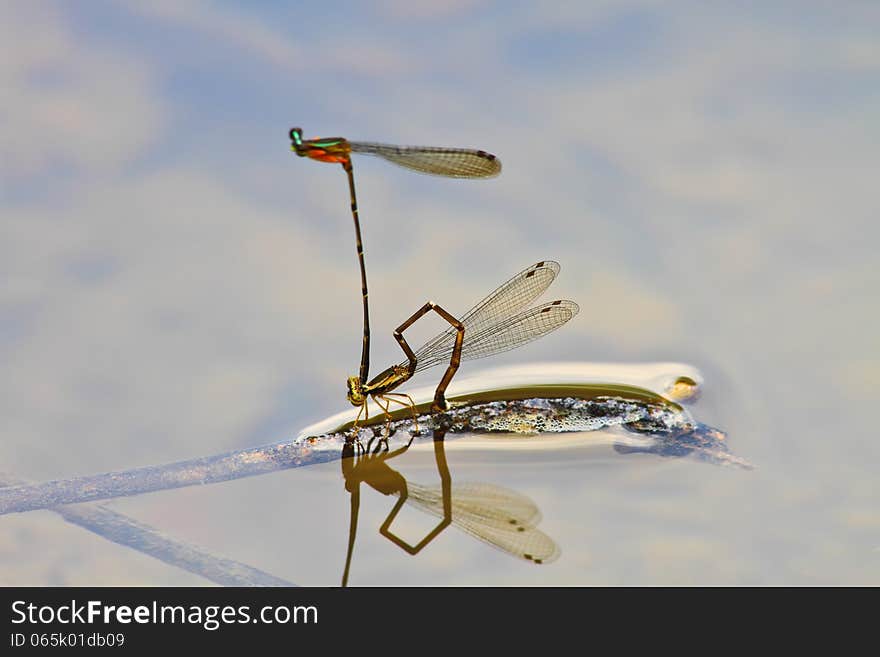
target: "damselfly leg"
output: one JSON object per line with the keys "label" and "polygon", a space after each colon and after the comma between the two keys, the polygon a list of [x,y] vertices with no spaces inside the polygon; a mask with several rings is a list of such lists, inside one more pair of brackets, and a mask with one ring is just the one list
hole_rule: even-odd
{"label": "damselfly leg", "polygon": [[[401,393],[386,393],[381,396],[385,401],[393,402],[407,408],[411,411],[413,422],[413,431],[414,435],[419,435],[420,433],[418,422],[418,414],[415,403],[410,395]],[[408,400],[405,402],[397,398]]]}

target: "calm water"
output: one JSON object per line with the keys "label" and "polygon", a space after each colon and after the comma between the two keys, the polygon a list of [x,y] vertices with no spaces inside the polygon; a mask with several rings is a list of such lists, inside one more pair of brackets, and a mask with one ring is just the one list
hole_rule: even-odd
{"label": "calm water", "polygon": [[[499,155],[505,170],[490,182],[423,177],[365,157],[355,161],[374,324],[373,373],[402,359],[390,332],[429,298],[460,313],[512,274],[541,259],[559,260],[563,270],[545,297],[577,300],[582,310],[569,324],[533,345],[461,369],[462,377],[489,367],[547,362],[676,363],[702,373],[702,396],[690,409],[697,420],[726,431],[732,453],[756,465],[749,471],[694,460],[615,452],[613,434],[535,449],[509,444],[448,441],[446,455],[453,482],[474,482],[515,491],[541,511],[539,529],[561,549],[554,562],[535,566],[450,527],[413,557],[378,533],[395,500],[363,487],[350,584],[880,584],[880,454],[872,409],[880,380],[880,325],[876,170],[880,170],[878,10],[858,2],[827,10],[729,9],[678,1],[658,9],[643,3],[507,10],[474,2],[409,11],[393,3],[354,11],[331,35],[299,27],[336,21],[319,2],[296,8],[225,3],[211,12],[43,4],[2,8],[2,85],[11,94],[0,154],[0,442],[4,470],[18,478],[41,481],[178,461],[295,437],[302,428],[345,409],[345,378],[356,372],[360,346],[360,296],[345,177],[339,167],[302,160],[290,153],[287,130],[301,124],[309,136],[342,134],[352,139],[483,148]],[[302,585],[340,583],[349,531],[349,500],[338,461],[236,481],[113,500],[107,506],[171,536]],[[0,517],[0,585],[205,585],[207,580],[97,537],[45,511]],[[390,463],[409,481],[429,487],[439,483],[433,450],[416,446]],[[393,527],[412,540],[437,520],[407,504]],[[444,327],[430,318],[407,335],[415,345]],[[412,384],[430,386],[441,374],[432,369]]]}

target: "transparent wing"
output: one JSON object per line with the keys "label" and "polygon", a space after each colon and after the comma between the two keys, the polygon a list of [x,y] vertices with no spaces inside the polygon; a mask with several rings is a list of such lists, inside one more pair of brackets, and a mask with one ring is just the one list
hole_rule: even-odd
{"label": "transparent wing", "polygon": [[[500,286],[461,317],[460,320],[465,327],[465,342],[506,317],[513,316],[540,296],[554,280],[561,268],[556,261],[541,261],[520,272]],[[441,353],[447,350],[450,355],[457,333],[454,328],[450,327],[423,345],[419,350],[419,354]]]}
{"label": "transparent wing", "polygon": [[[463,482],[452,485],[453,521],[469,518],[478,523],[499,528],[534,527],[541,521],[541,513],[531,499],[515,491],[491,484]],[[440,486],[425,486],[412,482],[408,482],[409,499],[424,509],[442,516],[442,490]]]}
{"label": "transparent wing", "polygon": [[[514,556],[538,563],[549,563],[559,556],[560,550],[552,539],[535,527],[541,518],[540,512],[530,499],[514,491],[489,484],[479,483],[454,484],[451,491],[452,523],[473,536]],[[442,489],[438,486],[423,486],[410,482],[408,502],[420,509],[438,517],[443,517]]]}
{"label": "transparent wing", "polygon": [[458,178],[485,178],[497,176],[501,170],[501,162],[496,156],[481,150],[434,147],[408,146],[398,146],[366,142],[348,142],[352,152],[378,156],[400,166],[423,173]]}
{"label": "transparent wing", "polygon": [[505,552],[538,564],[549,563],[557,559],[561,551],[552,538],[535,528],[521,528],[515,531],[501,530],[472,524],[466,520],[455,524],[463,530],[477,538]]}
{"label": "transparent wing", "polygon": [[[514,349],[539,338],[558,328],[577,314],[579,308],[576,303],[566,300],[558,300],[531,308],[513,317],[503,319],[478,331],[470,333],[466,327],[461,355],[461,360],[473,360],[486,357]],[[417,361],[415,373],[442,363],[448,363],[451,357],[454,345],[444,341],[432,346],[428,344],[415,353]],[[406,367],[407,360],[400,365]]]}

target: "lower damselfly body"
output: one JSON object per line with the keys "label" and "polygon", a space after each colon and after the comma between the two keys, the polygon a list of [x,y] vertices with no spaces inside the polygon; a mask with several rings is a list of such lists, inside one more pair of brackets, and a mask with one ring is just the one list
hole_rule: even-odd
{"label": "lower damselfly body", "polygon": [[[465,314],[457,318],[430,300],[398,327],[393,334],[406,356],[406,360],[388,368],[364,384],[357,375],[349,377],[347,397],[352,404],[360,408],[353,427],[356,432],[362,414],[368,420],[367,401],[371,397],[389,418],[389,404],[394,403],[411,408],[415,419],[415,405],[409,396],[391,392],[418,372],[443,363],[448,363],[446,371],[436,389],[431,410],[438,413],[446,410],[445,391],[462,361],[483,358],[516,348],[541,337],[558,328],[574,316],[580,308],[573,301],[558,300],[530,307],[554,280],[560,268],[557,262],[541,261],[524,270],[499,287]],[[413,352],[402,333],[419,319],[432,311],[451,324],[450,328],[430,340],[417,350]]]}
{"label": "lower damselfly body", "polygon": [[377,143],[351,141],[340,137],[303,139],[301,128],[292,128],[289,134],[292,144],[291,148],[297,155],[323,162],[340,164],[346,172],[350,194],[350,205],[355,231],[356,246],[360,271],[363,309],[363,340],[359,379],[364,386],[369,378],[370,339],[368,292],[364,256],[358,212],[351,154],[356,153],[377,156],[400,166],[423,173],[456,178],[486,178],[498,175],[501,169],[500,160],[493,155],[482,150],[453,148],[413,146],[397,146]]}

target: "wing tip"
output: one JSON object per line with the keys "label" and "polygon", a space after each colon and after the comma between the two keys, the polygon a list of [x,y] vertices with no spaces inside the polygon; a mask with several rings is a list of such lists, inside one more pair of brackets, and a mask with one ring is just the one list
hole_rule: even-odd
{"label": "wing tip", "polygon": [[524,273],[528,276],[541,269],[545,269],[553,272],[554,276],[558,274],[561,269],[561,265],[556,261],[547,259],[549,260],[542,260],[535,263],[526,269]]}
{"label": "wing tip", "polygon": [[547,303],[541,306],[541,312],[547,312],[555,308],[560,308],[568,310],[573,318],[578,313],[580,309],[579,305],[573,301],[565,299],[559,299]]}

